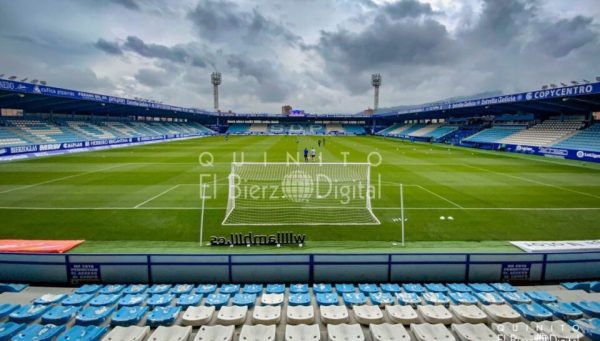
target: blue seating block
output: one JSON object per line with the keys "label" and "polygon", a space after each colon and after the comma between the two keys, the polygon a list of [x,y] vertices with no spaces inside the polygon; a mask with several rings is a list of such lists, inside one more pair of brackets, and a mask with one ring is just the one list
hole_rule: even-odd
{"label": "blue seating block", "polygon": [[196,294],[200,294],[204,296],[215,293],[217,288],[217,285],[213,284],[201,284],[196,287]]}
{"label": "blue seating block", "polygon": [[173,300],[175,296],[171,294],[153,294],[150,298],[146,303],[149,307],[166,306],[170,305]]}
{"label": "blue seating block", "polygon": [[28,287],[29,286],[25,284],[5,283],[0,283],[0,293],[9,292],[20,292],[24,290],[24,289]]}
{"label": "blue seating block", "polygon": [[65,299],[68,296],[65,294],[56,294],[58,295],[50,294],[46,294],[42,296],[37,298],[32,302],[33,304],[42,305],[47,305],[56,304]]}
{"label": "blue seating block", "polygon": [[65,331],[66,327],[64,325],[58,326],[50,324],[42,325],[34,324],[19,332],[11,338],[12,341],[51,341],[64,331]]}
{"label": "blue seating block", "polygon": [[15,310],[9,314],[9,320],[13,322],[20,323],[27,323],[32,322],[36,320],[49,310],[52,308],[48,305],[23,305]]}
{"label": "blue seating block", "polygon": [[124,289],[123,294],[127,295],[131,295],[142,294],[148,289],[148,286],[144,284],[132,284],[130,285]]}
{"label": "blue seating block", "polygon": [[118,303],[117,303],[119,307],[128,306],[132,306],[143,305],[148,297],[147,294],[128,294],[118,300]]}
{"label": "blue seating block", "polygon": [[178,284],[174,286],[171,292],[174,295],[178,296],[186,294],[191,294],[194,288],[194,286],[190,284]]}
{"label": "blue seating block", "polygon": [[533,321],[539,321],[548,320],[552,319],[552,313],[542,305],[537,303],[530,304],[517,304],[512,306],[516,311],[528,320]]}
{"label": "blue seating block", "polygon": [[335,287],[336,292],[341,295],[341,294],[348,293],[354,293],[355,291],[355,286],[352,284],[345,284],[341,283],[343,284],[336,284]]}
{"label": "blue seating block", "polygon": [[202,299],[202,295],[196,294],[181,294],[177,299],[175,304],[176,306],[180,306],[186,308],[190,306],[198,306],[200,303]]}
{"label": "blue seating block", "polygon": [[220,309],[223,306],[227,305],[228,302],[230,298],[231,297],[227,294],[210,294],[206,297],[205,301],[205,305],[210,306],[215,306],[216,309]]}
{"label": "blue seating block", "polygon": [[9,304],[3,303],[5,304],[0,304],[0,319],[5,317],[20,307],[20,305],[14,304]]}
{"label": "blue seating block", "polygon": [[422,300],[420,296],[416,293],[412,292],[403,292],[401,293],[396,293],[396,297],[400,305],[409,305],[415,307],[421,304]]}
{"label": "blue seating block", "polygon": [[541,303],[550,303],[557,302],[557,298],[554,296],[544,291],[530,291],[524,293],[536,302]]}
{"label": "blue seating block", "polygon": [[98,292],[98,291],[102,289],[102,285],[96,284],[85,284],[75,290],[75,293],[78,294],[94,294]]}
{"label": "blue seating block", "polygon": [[521,292],[501,292],[500,294],[505,300],[511,304],[531,304],[532,302],[531,298],[523,293]]}
{"label": "blue seating block", "polygon": [[517,292],[518,290],[510,284],[508,283],[490,283],[490,287],[491,285],[496,291],[501,292]]}
{"label": "blue seating block", "polygon": [[288,300],[288,304],[292,306],[296,306],[300,305],[305,306],[310,305],[311,301],[311,296],[307,293],[293,293],[289,295]]}
{"label": "blue seating block", "polygon": [[472,293],[468,292],[450,292],[448,295],[450,300],[455,304],[469,305],[473,305],[477,304],[478,300],[477,299]]}
{"label": "blue seating block", "polygon": [[331,284],[320,283],[318,284],[314,284],[313,287],[313,291],[315,294],[320,293],[331,293],[333,292],[333,288],[331,285]]}
{"label": "blue seating block", "polygon": [[289,292],[295,294],[302,293],[307,293],[309,292],[309,288],[308,284],[298,284],[300,283],[296,284],[290,285]]}
{"label": "blue seating block", "polygon": [[89,303],[90,306],[110,306],[115,304],[120,298],[120,294],[100,294],[92,299]]}
{"label": "blue seating block", "polygon": [[167,284],[154,284],[153,286],[148,289],[148,294],[153,295],[157,294],[159,295],[168,293],[171,290],[172,286],[173,285]]}
{"label": "blue seating block", "polygon": [[252,294],[259,295],[261,294],[263,289],[263,285],[261,284],[245,284],[242,291],[245,294]]}
{"label": "blue seating block", "polygon": [[491,293],[496,291],[494,288],[486,283],[470,283],[469,286],[474,290],[472,291],[483,293]]}
{"label": "blue seating block", "polygon": [[503,304],[507,301],[501,296],[495,292],[491,293],[481,292],[477,292],[473,294],[478,298],[480,302],[486,305],[493,304]]}
{"label": "blue seating block", "polygon": [[448,289],[452,292],[463,293],[469,293],[473,291],[469,286],[463,283],[450,283],[446,285]]}
{"label": "blue seating block", "polygon": [[75,315],[81,308],[77,306],[55,306],[43,315],[42,314],[41,321],[42,324],[49,324],[60,325],[67,324]]}
{"label": "blue seating block", "polygon": [[98,307],[94,306],[89,306],[78,313],[76,317],[76,324],[84,326],[93,325],[99,325],[103,323],[115,310],[114,306],[102,306]]}
{"label": "blue seating block", "polygon": [[64,334],[59,337],[56,341],[100,341],[101,337],[108,331],[108,327],[90,326],[82,326],[76,325],[71,328]]}
{"label": "blue seating block", "polygon": [[436,305],[440,305],[449,306],[450,301],[448,297],[444,293],[438,292],[429,292],[422,294],[422,298],[427,304]]}
{"label": "blue seating block", "polygon": [[64,306],[82,306],[86,305],[89,301],[93,299],[94,295],[95,294],[76,294],[76,293],[68,296],[60,303]]}
{"label": "blue seating block", "polygon": [[583,334],[589,338],[594,341],[600,341],[600,319],[596,318],[590,318],[592,319],[587,319],[571,320],[567,322],[572,326],[576,326]]}
{"label": "blue seating block", "polygon": [[152,310],[148,316],[146,322],[147,325],[151,327],[166,326],[173,325],[181,311],[181,307],[169,306],[167,307],[158,307]]}
{"label": "blue seating block", "polygon": [[570,303],[564,302],[560,302],[556,303],[548,303],[544,305],[547,309],[551,311],[553,315],[560,319],[565,320],[574,319],[578,319],[583,317],[583,312]]}
{"label": "blue seating block", "polygon": [[405,292],[409,293],[413,293],[420,294],[426,292],[426,290],[421,284],[409,283],[404,283],[406,284],[402,284],[402,286]]}
{"label": "blue seating block", "polygon": [[440,293],[444,293],[448,292],[448,288],[442,284],[440,283],[428,283],[424,285],[426,290],[429,292]]}
{"label": "blue seating block", "polygon": [[0,341],[6,341],[10,340],[12,336],[13,336],[22,330],[28,325],[24,323],[4,322],[6,323],[0,323]]}
{"label": "blue seating block", "polygon": [[267,284],[266,291],[267,294],[280,294],[285,292],[285,284]]}
{"label": "blue seating block", "polygon": [[385,283],[381,283],[383,284],[380,284],[381,291],[385,293],[389,293],[393,294],[398,293],[402,291],[401,287],[397,284]]}
{"label": "blue seating block", "polygon": [[101,294],[110,295],[119,294],[125,289],[125,285],[121,284],[113,284],[111,285],[107,285],[101,288],[99,292],[97,293]]}
{"label": "blue seating block", "polygon": [[146,306],[127,306],[119,308],[112,317],[110,322],[111,326],[128,326],[137,325],[141,320],[147,312],[149,308]]}
{"label": "blue seating block", "polygon": [[235,294],[232,301],[233,305],[240,306],[246,306],[250,308],[254,306],[257,296],[256,294],[236,293],[238,294]]}
{"label": "blue seating block", "polygon": [[368,295],[372,293],[376,293],[379,292],[379,287],[375,284],[370,283],[366,283],[364,284],[359,284],[359,291],[366,295]]}
{"label": "blue seating block", "polygon": [[339,303],[338,295],[334,293],[317,293],[316,296],[316,301],[319,306],[324,305],[326,306],[331,305],[338,305]]}
{"label": "blue seating block", "polygon": [[222,284],[219,290],[220,295],[221,294],[226,294],[231,296],[232,295],[239,292],[240,288],[240,285],[238,284]]}
{"label": "blue seating block", "polygon": [[586,314],[594,318],[600,318],[600,302],[594,301],[580,301],[572,303],[574,306],[582,311]]}
{"label": "blue seating block", "polygon": [[362,293],[358,292],[360,293],[346,293],[342,294],[342,298],[344,302],[347,306],[359,305],[363,305],[366,304],[366,296]]}
{"label": "blue seating block", "polygon": [[369,294],[369,297],[373,305],[383,306],[386,305],[393,305],[394,303],[394,298],[391,292],[377,292],[377,293],[373,293]]}

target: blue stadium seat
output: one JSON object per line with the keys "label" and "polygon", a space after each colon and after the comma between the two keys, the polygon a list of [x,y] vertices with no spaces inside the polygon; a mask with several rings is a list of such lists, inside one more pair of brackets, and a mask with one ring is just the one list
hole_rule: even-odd
{"label": "blue stadium seat", "polygon": [[21,306],[9,314],[9,320],[13,322],[20,323],[27,323],[32,322],[36,320],[49,310],[52,308],[48,305],[33,305],[29,304]]}
{"label": "blue stadium seat", "polygon": [[173,285],[167,284],[156,284],[149,288],[148,293],[148,294],[153,295],[159,295],[166,294],[171,290],[172,286]]}
{"label": "blue stadium seat", "polygon": [[298,305],[305,306],[310,305],[311,301],[311,297],[310,294],[306,293],[291,293],[288,298],[288,304],[292,306],[300,306]]}
{"label": "blue stadium seat", "polygon": [[595,292],[600,292],[600,281],[593,281],[595,282],[591,282],[590,287],[590,291]]}
{"label": "blue stadium seat", "polygon": [[396,293],[396,297],[398,301],[399,304],[404,305],[409,305],[415,307],[421,304],[422,300],[420,296],[416,293],[412,292],[402,292],[400,293]]}
{"label": "blue stadium seat", "polygon": [[316,296],[316,301],[319,306],[324,305],[338,305],[339,303],[338,295],[334,293],[317,293]]}
{"label": "blue stadium seat", "polygon": [[531,304],[517,304],[512,306],[516,311],[528,320],[533,321],[539,321],[548,320],[552,319],[552,312],[546,309],[543,305],[536,303]]}
{"label": "blue stadium seat", "polygon": [[144,284],[133,284],[126,287],[122,294],[128,295],[130,294],[132,295],[145,293],[144,292],[147,290],[148,286]]}
{"label": "blue stadium seat", "polygon": [[510,284],[508,283],[490,283],[490,287],[491,285],[496,291],[501,292],[517,292],[518,290]]}
{"label": "blue stadium seat", "polygon": [[302,293],[307,293],[309,292],[309,288],[308,284],[303,284],[297,283],[299,284],[294,284],[290,285],[289,289],[290,293],[295,293],[293,294]]}
{"label": "blue stadium seat", "polygon": [[568,321],[569,325],[576,327],[587,337],[594,341],[600,341],[600,319],[596,318],[592,318],[590,319],[586,319],[572,320]]}
{"label": "blue stadium seat", "polygon": [[48,324],[61,325],[66,324],[74,318],[81,308],[76,306],[55,306],[47,312],[41,316],[41,324]]}
{"label": "blue stadium seat", "polygon": [[115,306],[104,306],[98,307],[94,306],[90,306],[85,308],[77,314],[76,319],[76,324],[84,326],[93,325],[99,325],[103,323],[115,310]]}
{"label": "blue stadium seat", "polygon": [[107,306],[114,305],[121,298],[120,294],[100,294],[92,299],[89,303],[90,306]]}
{"label": "blue stadium seat", "polygon": [[243,293],[246,294],[252,294],[259,295],[261,294],[263,289],[263,285],[261,284],[245,284],[242,290]]}
{"label": "blue stadium seat", "polygon": [[64,331],[65,331],[66,327],[64,325],[58,326],[50,324],[42,325],[34,324],[19,332],[12,337],[10,341],[51,341]]}
{"label": "blue stadium seat", "polygon": [[191,294],[194,289],[194,286],[190,284],[178,284],[174,286],[171,292],[174,295],[179,296],[185,294]]}
{"label": "blue stadium seat", "polygon": [[359,292],[360,293],[344,293],[342,294],[342,298],[345,304],[345,305],[349,306],[358,305],[362,305],[366,304],[366,297],[363,293]]}
{"label": "blue stadium seat", "polygon": [[497,293],[495,292],[491,293],[481,292],[476,292],[475,295],[481,303],[486,305],[495,304],[502,304],[506,302],[504,298]]}
{"label": "blue stadium seat", "polygon": [[473,291],[469,286],[463,283],[450,283],[445,286],[452,292],[463,293],[469,293]]}
{"label": "blue stadium seat", "polygon": [[232,295],[239,292],[240,288],[240,285],[238,284],[222,284],[219,290],[220,295],[221,294],[225,294]]}
{"label": "blue stadium seat", "polygon": [[47,305],[56,304],[65,299],[67,295],[65,294],[46,294],[42,296],[35,299],[32,303],[34,304]]}
{"label": "blue stadium seat", "polygon": [[501,292],[500,294],[508,303],[513,304],[531,304],[532,302],[531,298],[523,293],[519,292]]}
{"label": "blue stadium seat", "polygon": [[379,306],[392,305],[394,304],[394,296],[389,292],[376,292],[378,293],[373,293],[369,294],[369,298],[372,304],[375,305]]}
{"label": "blue stadium seat", "polygon": [[402,284],[402,288],[403,288],[405,292],[410,293],[414,293],[421,294],[425,292],[426,292],[426,290],[421,284],[415,283],[404,283],[406,284]]}
{"label": "blue stadium seat", "polygon": [[119,294],[125,289],[125,285],[119,284],[113,284],[111,285],[107,285],[101,288],[99,292],[97,293],[102,294],[110,295]]}
{"label": "blue stadium seat", "polygon": [[560,285],[568,290],[579,290],[590,291],[590,287],[592,282],[586,281],[588,282],[564,282]]}
{"label": "blue stadium seat", "polygon": [[29,286],[25,284],[5,283],[0,283],[0,293],[9,292],[20,292],[24,290],[24,289],[28,287]]}
{"label": "blue stadium seat", "polygon": [[449,306],[450,301],[448,297],[444,293],[440,292],[427,292],[421,295],[422,298],[425,302],[427,304],[436,305],[440,305]]}
{"label": "blue stadium seat", "polygon": [[448,293],[449,298],[454,304],[471,305],[477,304],[478,300],[477,299],[472,293],[468,292],[452,292]]}
{"label": "blue stadium seat", "polygon": [[4,304],[0,304],[0,319],[1,319],[7,316],[14,311],[20,307],[20,305],[16,304],[12,304],[2,303]]}
{"label": "blue stadium seat", "polygon": [[118,310],[115,313],[112,317],[110,322],[111,326],[121,326],[125,327],[139,324],[142,319],[149,309],[147,306],[125,306],[127,307],[122,307]]}
{"label": "blue stadium seat", "polygon": [[101,337],[108,331],[108,327],[90,326],[79,326],[77,325],[72,327],[64,334],[59,337],[56,341],[100,341]]}
{"label": "blue stadium seat", "polygon": [[164,293],[162,294],[154,294],[147,300],[146,304],[151,308],[161,306],[167,306],[172,304],[170,303],[174,300],[175,296],[171,294],[168,294]]}
{"label": "blue stadium seat", "polygon": [[127,306],[131,306],[142,305],[144,304],[148,297],[148,295],[146,294],[129,294],[119,299],[118,303],[117,303],[119,307]]}
{"label": "blue stadium seat", "polygon": [[401,287],[397,284],[393,283],[384,283],[380,284],[381,291],[385,293],[389,293],[394,294],[402,291]]}
{"label": "blue stadium seat", "polygon": [[429,292],[441,293],[445,293],[448,292],[448,288],[444,285],[440,283],[428,283],[424,285],[426,290]]}
{"label": "blue stadium seat", "polygon": [[22,330],[26,328],[27,324],[23,323],[5,322],[4,323],[0,323],[0,341],[6,341],[10,340],[12,336],[13,336]]}
{"label": "blue stadium seat", "polygon": [[170,306],[166,307],[158,307],[152,310],[148,316],[145,324],[151,327],[168,326],[173,325],[181,311],[181,307]]}
{"label": "blue stadium seat", "polygon": [[180,306],[184,308],[186,308],[190,306],[198,306],[200,303],[202,299],[202,295],[196,294],[181,294],[177,299],[175,304],[176,306]]}
{"label": "blue stadium seat", "polygon": [[229,294],[210,294],[206,297],[205,301],[205,305],[210,306],[215,306],[216,309],[220,309],[223,306],[227,305],[228,302],[230,298]]}
{"label": "blue stadium seat", "polygon": [[75,290],[75,293],[78,294],[94,294],[98,292],[98,291],[102,289],[102,285],[94,284],[85,284]]}
{"label": "blue stadium seat", "polygon": [[256,301],[257,295],[255,294],[238,293],[234,295],[232,302],[234,305],[241,306],[246,306],[251,309],[254,305]]}
{"label": "blue stadium seat", "polygon": [[216,292],[217,286],[216,284],[201,284],[196,287],[196,293],[205,296],[212,294]]}
{"label": "blue stadium seat", "polygon": [[379,287],[375,284],[370,283],[366,283],[364,284],[360,284],[358,285],[359,291],[366,295],[368,295],[372,293],[376,293],[379,292]]}
{"label": "blue stadium seat", "polygon": [[596,318],[600,318],[600,302],[592,301],[579,301],[573,303],[574,306],[582,311],[586,314],[592,317]]}
{"label": "blue stadium seat", "polygon": [[541,303],[550,303],[557,302],[557,298],[554,296],[544,291],[529,291],[524,293],[536,302]]}
{"label": "blue stadium seat", "polygon": [[485,283],[470,283],[469,286],[476,292],[487,293],[491,293],[496,291],[493,287]]}
{"label": "blue stadium seat", "polygon": [[314,284],[313,287],[313,291],[315,294],[318,293],[332,293],[333,291],[331,284],[320,283],[318,284]]}
{"label": "blue stadium seat", "polygon": [[355,290],[355,286],[352,284],[346,284],[340,283],[342,284],[337,284],[335,285],[335,289],[338,294],[351,293],[353,293],[357,290]]}
{"label": "blue stadium seat", "polygon": [[560,302],[556,303],[548,303],[543,305],[554,314],[553,315],[559,319],[565,320],[574,319],[578,319],[583,317],[583,312],[575,307],[573,304],[565,302]]}
{"label": "blue stadium seat", "polygon": [[267,284],[266,291],[267,294],[280,294],[285,292],[285,284]]}
{"label": "blue stadium seat", "polygon": [[74,293],[66,297],[61,303],[64,306],[82,306],[86,305],[89,301],[93,299],[94,295],[95,294],[78,294]]}

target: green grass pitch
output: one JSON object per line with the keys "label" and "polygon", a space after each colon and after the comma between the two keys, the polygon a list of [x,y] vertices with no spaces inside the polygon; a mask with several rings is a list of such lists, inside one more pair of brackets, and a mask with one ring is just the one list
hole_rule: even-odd
{"label": "green grass pitch", "polygon": [[[199,236],[200,208],[200,174],[215,174],[217,183],[217,198],[206,201],[205,242],[212,235],[227,235],[232,232],[270,233],[287,230],[308,235],[306,245],[324,245],[365,249],[391,243],[400,239],[399,183],[405,184],[406,241],[433,248],[453,243],[458,248],[471,248],[469,242],[504,246],[508,240],[564,240],[600,238],[600,165],[580,162],[403,141],[378,137],[327,137],[325,147],[317,148],[318,137],[270,136],[219,136],[102,151],[41,158],[0,164],[0,238],[53,239],[85,239],[90,241],[76,251],[139,250],[135,246],[143,245],[151,250],[159,250],[165,245],[182,245],[185,251],[195,251]],[[246,161],[263,162],[265,152],[270,162],[286,161],[286,153],[295,154],[312,145],[320,152],[324,162],[342,162],[344,153],[348,153],[348,161],[365,162],[370,151],[382,155],[382,164],[371,171],[373,184],[381,175],[381,196],[373,199],[374,212],[382,223],[378,226],[339,226],[239,227],[221,226],[227,200],[227,177],[234,152],[244,152]],[[198,160],[204,151],[214,155],[214,167],[203,166]]]}

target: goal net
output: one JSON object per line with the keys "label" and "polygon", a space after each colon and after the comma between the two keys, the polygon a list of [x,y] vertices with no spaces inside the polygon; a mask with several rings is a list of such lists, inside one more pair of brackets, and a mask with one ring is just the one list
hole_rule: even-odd
{"label": "goal net", "polygon": [[371,209],[371,197],[374,192],[370,182],[370,163],[232,163],[229,178],[227,211],[222,225],[368,225],[381,224]]}

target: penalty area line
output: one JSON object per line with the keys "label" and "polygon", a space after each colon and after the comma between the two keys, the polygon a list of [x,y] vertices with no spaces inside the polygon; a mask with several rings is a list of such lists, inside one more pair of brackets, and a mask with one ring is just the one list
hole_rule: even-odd
{"label": "penalty area line", "polygon": [[140,203],[134,207],[134,209],[138,209],[142,206],[171,191],[179,187],[181,185],[179,184],[176,185],[152,197]]}

